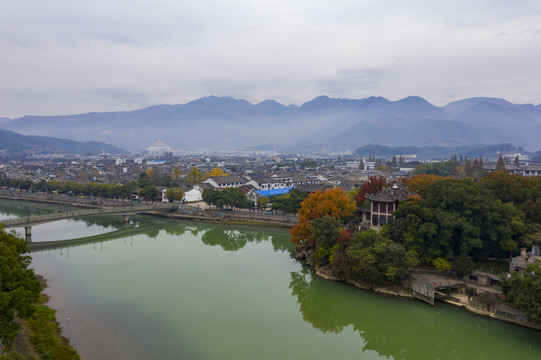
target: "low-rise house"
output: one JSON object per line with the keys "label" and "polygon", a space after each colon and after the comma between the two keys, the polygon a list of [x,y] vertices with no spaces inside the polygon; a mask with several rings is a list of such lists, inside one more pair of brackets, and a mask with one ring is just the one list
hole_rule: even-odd
{"label": "low-rise house", "polygon": [[205,183],[211,184],[214,188],[218,189],[222,189],[232,187],[239,187],[245,184],[247,181],[246,179],[238,176],[222,176],[218,177],[211,177],[202,182]]}

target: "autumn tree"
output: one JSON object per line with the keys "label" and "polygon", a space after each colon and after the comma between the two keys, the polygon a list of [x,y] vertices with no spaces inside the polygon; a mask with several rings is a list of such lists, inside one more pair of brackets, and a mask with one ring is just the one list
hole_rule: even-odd
{"label": "autumn tree", "polygon": [[216,177],[226,176],[230,175],[226,173],[219,167],[217,167],[206,173],[207,177]]}
{"label": "autumn tree", "polygon": [[436,175],[432,175],[420,174],[422,175],[417,175],[408,180],[407,185],[409,191],[416,193],[421,193],[425,190],[427,186],[437,181],[440,181],[444,179],[442,176]]}
{"label": "autumn tree", "polygon": [[292,242],[297,243],[306,242],[311,243],[313,240],[313,226],[311,222],[313,219],[327,217],[338,219],[352,216],[355,210],[355,205],[349,198],[341,188],[333,188],[323,192],[319,191],[310,194],[301,204],[298,215],[298,224],[292,227],[290,231],[292,235]]}
{"label": "autumn tree", "polygon": [[180,169],[177,167],[175,167],[172,171],[173,178],[176,180],[178,180],[180,178],[181,174]]}
{"label": "autumn tree", "polygon": [[370,194],[374,194],[380,192],[384,187],[386,183],[386,178],[382,176],[376,177],[378,176],[371,176],[359,189],[358,193],[355,197],[355,202],[358,207],[362,207],[366,199],[366,195]]}
{"label": "autumn tree", "polygon": [[153,182],[154,182],[155,174],[155,172],[153,168],[149,167],[145,172],[151,180]]}
{"label": "autumn tree", "polygon": [[205,180],[207,177],[206,175],[195,167],[193,167],[187,175],[187,180],[191,185],[195,185]]}

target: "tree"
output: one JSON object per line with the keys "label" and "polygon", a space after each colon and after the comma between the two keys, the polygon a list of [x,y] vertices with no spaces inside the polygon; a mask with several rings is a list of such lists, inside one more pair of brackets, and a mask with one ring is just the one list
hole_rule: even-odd
{"label": "tree", "polygon": [[[310,159],[306,158],[307,159],[303,159],[299,165],[300,169],[313,168],[313,169],[317,168],[317,163],[314,159]],[[339,163],[340,161],[340,155],[338,161]]]}
{"label": "tree", "polygon": [[525,312],[529,319],[537,323],[541,323],[541,302],[538,300],[541,299],[541,267],[537,264],[528,264],[522,276],[515,272],[508,276],[504,275],[501,277],[502,283],[502,289],[507,301],[513,304],[519,309]]}
{"label": "tree", "polygon": [[[203,191],[202,196],[202,200],[210,206],[210,205],[214,205],[218,207],[217,202],[217,201],[219,197],[218,191],[214,189],[207,189]],[[220,204],[220,208],[221,207],[225,204]]]}
{"label": "tree", "polygon": [[438,272],[441,272],[451,270],[451,264],[446,260],[442,258],[438,258],[433,261],[433,264]]}
{"label": "tree", "polygon": [[187,175],[187,180],[191,185],[195,185],[205,180],[207,177],[206,175],[195,167],[193,167]]}
{"label": "tree", "polygon": [[373,229],[369,229],[355,234],[351,243],[346,250],[346,256],[351,267],[353,273],[357,278],[370,284],[387,283],[400,283],[413,267],[418,264],[416,252],[406,250],[403,245],[395,243],[388,239]]}
{"label": "tree", "polygon": [[157,188],[151,185],[148,185],[143,188],[139,190],[138,195],[146,201],[150,200],[154,201],[158,196],[159,192]]}
{"label": "tree", "polygon": [[313,219],[311,223],[313,228],[314,256],[318,265],[324,266],[328,264],[332,249],[337,243],[340,232],[340,223],[338,219],[327,216]]}
{"label": "tree", "polygon": [[27,246],[25,240],[16,236],[14,232],[5,232],[2,225],[0,223],[0,338],[6,348],[11,349],[12,342],[18,333],[20,326],[14,321],[16,317],[24,318],[30,316],[34,310],[33,305],[38,299],[41,289],[39,282],[35,276],[33,270],[28,268],[30,264],[31,258],[23,254],[27,253]]}
{"label": "tree", "polygon": [[357,207],[362,207],[366,199],[366,195],[370,194],[374,194],[380,192],[384,187],[386,183],[385,177],[381,176],[371,176],[364,184],[359,187],[358,193],[355,197]]}
{"label": "tree", "polygon": [[463,180],[451,179],[437,181],[427,186],[420,201],[402,203],[394,213],[395,219],[389,226],[389,233],[392,240],[402,244],[409,250],[415,250],[425,262],[430,263],[435,259],[441,257],[445,259],[462,256],[461,261],[462,270],[467,268],[466,257],[473,257],[479,260],[484,260],[490,257],[501,257],[517,249],[517,245],[523,226],[519,211],[511,204],[503,204],[479,184],[468,178]]}
{"label": "tree", "polygon": [[520,159],[518,153],[515,157],[514,162],[515,167],[518,168],[520,167]]}
{"label": "tree", "polygon": [[466,155],[464,163],[464,175],[467,176],[471,176],[473,172],[473,166],[471,162]]}
{"label": "tree", "polygon": [[220,167],[217,167],[206,173],[207,177],[215,177],[228,176],[230,175],[222,171]]}
{"label": "tree", "polygon": [[495,167],[494,172],[506,171],[505,164],[503,159],[502,154],[500,154]]}
{"label": "tree", "polygon": [[149,167],[145,172],[152,182],[153,184],[155,180],[155,172],[153,168]]}
{"label": "tree", "polygon": [[273,210],[280,210],[292,213],[297,213],[301,206],[302,201],[308,197],[308,194],[297,189],[293,187],[289,193],[281,195],[276,195],[272,197],[271,201]]}
{"label": "tree", "polygon": [[323,192],[319,191],[312,193],[301,203],[301,207],[298,214],[298,224],[292,227],[290,231],[292,235],[292,242],[297,243],[305,242],[310,243],[313,241],[313,227],[310,220],[327,216],[332,218],[339,219],[352,216],[355,210],[355,206],[345,193],[342,188],[333,188]]}
{"label": "tree", "polygon": [[398,165],[398,161],[396,157],[396,155],[393,155],[393,156],[391,164],[391,168],[393,168],[394,169],[399,167]]}
{"label": "tree", "polygon": [[180,188],[170,188],[166,190],[165,195],[166,199],[170,201],[168,202],[181,201],[184,197],[184,190]]}
{"label": "tree", "polygon": [[259,209],[263,209],[263,210],[267,208],[270,203],[270,201],[269,197],[265,196],[264,197],[260,197],[257,201],[257,205]]}
{"label": "tree", "polygon": [[408,190],[417,193],[423,193],[427,186],[437,181],[440,181],[446,179],[441,176],[437,175],[430,175],[420,174],[422,175],[417,175],[408,180],[407,184]]}
{"label": "tree", "polygon": [[[142,172],[144,173],[141,173],[138,180],[137,181],[138,185],[142,188],[147,186],[151,186],[152,184],[152,180],[148,174],[147,172]],[[153,169],[148,169],[151,170]],[[153,174],[153,171],[152,172]]]}
{"label": "tree", "polygon": [[365,170],[365,167],[364,162],[362,157],[361,157],[359,165],[359,168],[357,169],[361,170]]}
{"label": "tree", "polygon": [[428,174],[444,176],[445,177],[454,175],[456,173],[455,166],[457,164],[451,161],[446,162],[429,164],[430,163],[422,164],[415,168],[413,175]]}
{"label": "tree", "polygon": [[181,174],[181,173],[178,167],[175,167],[172,171],[173,177],[176,181],[177,180],[180,178]]}

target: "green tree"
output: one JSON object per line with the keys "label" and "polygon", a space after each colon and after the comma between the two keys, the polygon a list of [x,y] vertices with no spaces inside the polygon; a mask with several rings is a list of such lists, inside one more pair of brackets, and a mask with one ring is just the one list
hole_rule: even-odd
{"label": "green tree", "polygon": [[509,275],[502,275],[502,289],[507,301],[513,304],[519,309],[525,312],[529,319],[537,323],[541,323],[541,302],[538,300],[541,299],[541,267],[536,263],[532,264],[528,264],[522,276],[515,272]]}
{"label": "green tree", "polygon": [[146,201],[150,200],[154,201],[158,196],[159,192],[157,188],[151,185],[148,185],[139,190],[138,195]]}
{"label": "green tree", "polygon": [[394,169],[398,168],[399,167],[397,157],[396,159],[396,155],[393,155],[392,161],[391,164],[391,168]]}
{"label": "green tree", "polygon": [[257,207],[260,209],[266,209],[270,203],[270,201],[269,197],[265,196],[264,197],[260,197],[257,201]]}
{"label": "green tree", "polygon": [[317,218],[312,220],[314,245],[314,253],[317,265],[328,265],[330,256],[332,251],[331,249],[337,244],[338,237],[340,233],[340,223],[337,219],[326,216],[325,217]]}
{"label": "green tree", "polygon": [[[218,206],[217,203],[219,199],[219,193],[217,190],[213,189],[207,189],[203,191],[202,196],[202,200],[210,206],[213,205]],[[223,207],[224,204],[220,202],[220,206],[219,207]]]}
{"label": "green tree", "polygon": [[500,154],[496,164],[496,166],[494,170],[495,172],[506,171],[505,164],[503,159],[502,154]]}
{"label": "green tree", "polygon": [[166,190],[165,195],[165,196],[169,202],[180,201],[184,198],[184,190],[180,188],[170,188]]}
{"label": "green tree", "polygon": [[475,182],[471,179],[446,179],[429,184],[424,191],[422,201],[402,203],[394,214],[395,220],[389,225],[389,234],[392,240],[402,244],[409,250],[414,250],[419,253],[423,262],[432,263],[434,259],[441,257],[445,259],[462,256],[462,265],[467,264],[466,257],[473,257],[478,260],[483,260],[489,257],[500,257],[505,255],[510,251],[515,251],[524,225],[519,212],[512,204],[503,204],[497,200],[480,184]]}
{"label": "green tree", "polygon": [[[144,172],[142,173],[141,173],[138,180],[137,181],[139,187],[144,188],[144,187],[152,185],[152,183],[153,183],[151,178],[148,174],[148,172]],[[151,170],[153,169],[149,169],[147,170]],[[153,170],[152,173],[153,175]]]}
{"label": "green tree", "polygon": [[351,267],[352,272],[356,278],[371,284],[400,283],[414,266],[418,264],[417,256],[414,251],[408,251],[400,244],[395,243],[374,230],[370,229],[355,234],[350,245],[346,248],[346,256]]}
{"label": "green tree", "polygon": [[428,175],[438,175],[444,177],[453,176],[456,172],[455,167],[455,163],[451,161],[446,162],[429,164],[422,164],[415,168],[413,175],[419,175],[423,174]]}
{"label": "green tree", "polygon": [[28,268],[30,264],[31,258],[25,254],[27,253],[27,246],[25,240],[16,236],[14,232],[5,232],[1,223],[0,226],[0,337],[4,346],[10,349],[13,341],[19,330],[20,326],[14,321],[16,317],[24,318],[30,316],[34,310],[33,305],[38,299],[41,289],[39,282],[35,276],[33,270]]}

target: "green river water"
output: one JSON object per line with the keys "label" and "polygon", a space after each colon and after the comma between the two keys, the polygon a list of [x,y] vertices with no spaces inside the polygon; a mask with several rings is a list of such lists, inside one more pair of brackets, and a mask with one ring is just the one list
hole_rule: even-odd
{"label": "green river water", "polygon": [[[310,269],[291,257],[290,237],[287,231],[219,226],[135,216],[129,224],[121,224],[119,217],[94,217],[75,221],[65,220],[33,227],[32,234],[34,242],[92,236],[86,243],[32,252],[32,267],[48,281],[49,306],[57,310],[57,317],[63,331],[84,359],[426,359],[541,359],[541,333],[490,319],[473,316],[461,310],[439,303],[435,307],[416,301],[382,296],[318,278]],[[14,211],[13,206],[22,210],[23,205],[0,200],[0,218],[28,215],[28,210]]]}

